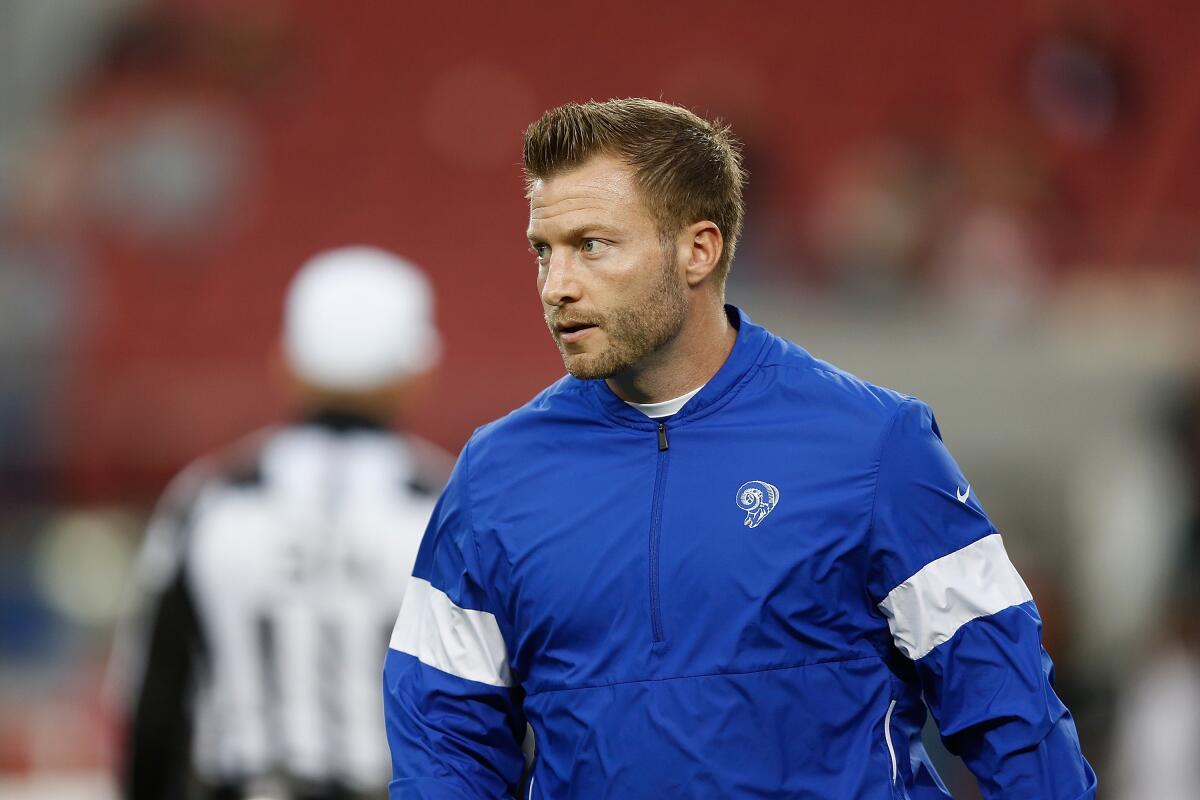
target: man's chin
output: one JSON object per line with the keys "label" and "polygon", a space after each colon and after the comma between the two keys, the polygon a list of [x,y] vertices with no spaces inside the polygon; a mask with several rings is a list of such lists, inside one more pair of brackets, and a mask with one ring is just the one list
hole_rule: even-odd
{"label": "man's chin", "polygon": [[574,377],[583,380],[605,379],[620,371],[619,365],[612,363],[612,359],[605,357],[606,353],[579,353],[575,354],[563,353],[563,359],[566,370]]}

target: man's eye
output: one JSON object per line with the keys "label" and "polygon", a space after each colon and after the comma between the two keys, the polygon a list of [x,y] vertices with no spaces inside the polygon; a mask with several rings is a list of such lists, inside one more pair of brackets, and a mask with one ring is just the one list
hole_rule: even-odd
{"label": "man's eye", "polygon": [[606,242],[595,239],[585,239],[582,244],[581,250],[587,254],[596,254],[603,251],[608,245]]}
{"label": "man's eye", "polygon": [[544,244],[536,244],[531,246],[531,252],[536,256],[539,261],[546,259],[549,255],[550,250],[548,245]]}

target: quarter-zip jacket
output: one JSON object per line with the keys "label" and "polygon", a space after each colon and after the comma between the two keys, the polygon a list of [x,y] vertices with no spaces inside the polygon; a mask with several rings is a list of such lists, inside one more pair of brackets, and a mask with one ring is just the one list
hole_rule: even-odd
{"label": "quarter-zip jacket", "polygon": [[[920,742],[927,703],[947,744],[977,775],[985,798],[1069,800],[1094,797],[1095,775],[1082,756],[1072,718],[1052,689],[1053,667],[1041,643],[1038,611],[971,487],[945,448],[929,408],[917,400],[861,381],[761,328],[730,306],[738,338],[723,367],[681,411],[665,421],[649,419],[614,396],[605,383],[565,377],[511,414],[477,431],[465,448],[426,533],[391,642],[385,670],[387,726],[394,767],[392,798],[810,798],[814,800],[923,800],[948,797]],[[520,748],[528,722],[537,753],[527,769]]]}

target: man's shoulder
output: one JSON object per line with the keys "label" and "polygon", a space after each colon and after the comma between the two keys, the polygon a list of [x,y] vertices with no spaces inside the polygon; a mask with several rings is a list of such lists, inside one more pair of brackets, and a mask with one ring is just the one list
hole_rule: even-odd
{"label": "man's shoulder", "polygon": [[804,406],[809,410],[853,417],[862,421],[873,421],[882,425],[890,424],[900,407],[918,400],[910,395],[869,381],[847,370],[813,355],[793,342],[775,335],[774,342],[762,362],[763,371],[769,372],[776,385],[800,397]]}
{"label": "man's shoulder", "polygon": [[558,429],[567,429],[580,423],[595,419],[597,412],[586,396],[590,389],[588,382],[566,375],[543,389],[527,402],[504,415],[476,429],[468,444],[473,452],[522,443],[532,438],[551,435]]}

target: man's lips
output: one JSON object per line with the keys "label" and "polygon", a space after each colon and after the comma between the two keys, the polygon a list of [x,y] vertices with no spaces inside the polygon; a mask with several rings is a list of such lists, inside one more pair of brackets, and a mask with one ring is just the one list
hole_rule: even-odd
{"label": "man's lips", "polygon": [[570,321],[568,322],[556,322],[554,328],[561,342],[565,344],[573,344],[580,341],[599,327],[595,324],[590,322],[576,321]]}

